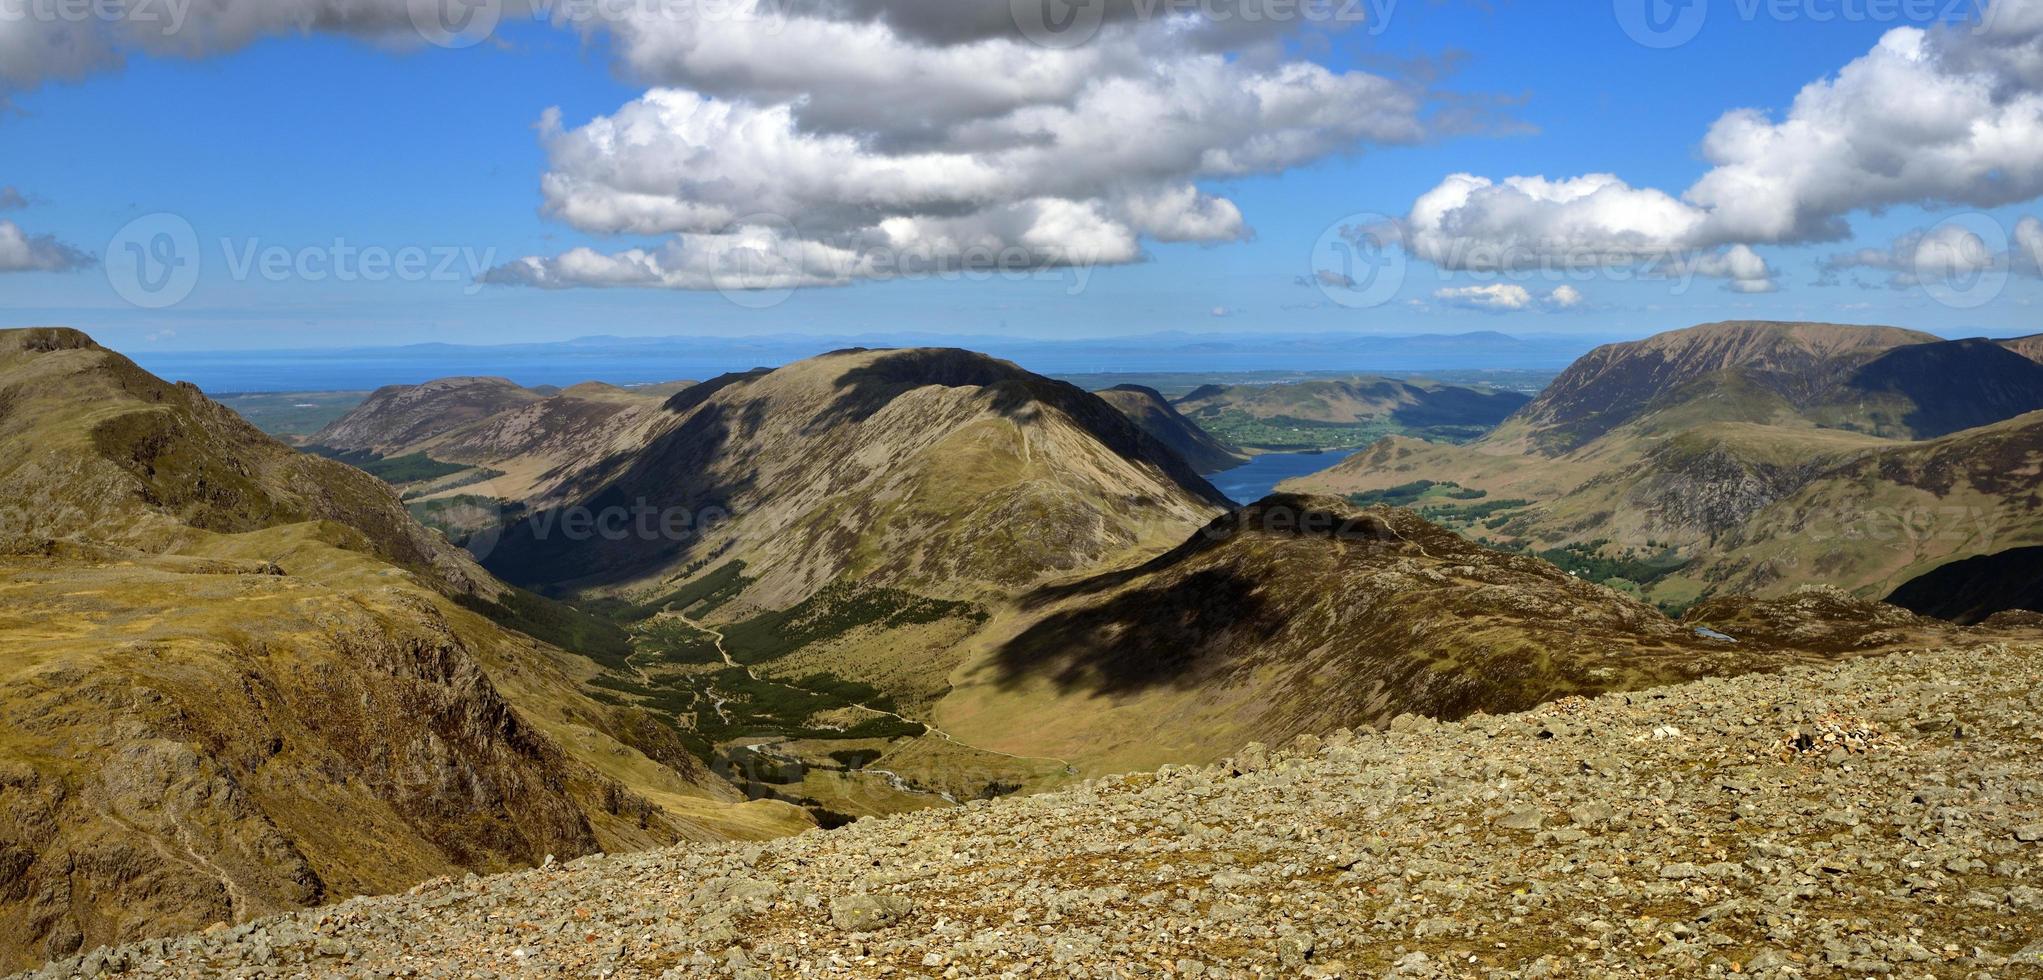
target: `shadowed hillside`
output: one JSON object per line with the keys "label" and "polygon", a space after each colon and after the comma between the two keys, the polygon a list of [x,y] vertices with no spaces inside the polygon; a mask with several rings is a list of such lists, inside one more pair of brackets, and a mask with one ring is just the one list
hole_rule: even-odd
{"label": "shadowed hillside", "polygon": [[[673,587],[731,561],[742,561],[752,576],[739,607],[786,608],[840,577],[961,599],[1028,584],[1045,575],[1081,569],[1175,538],[1209,517],[1224,501],[1193,467],[1097,396],[981,355],[955,350],[841,351],[769,372],[727,376],[684,391],[668,402],[644,441],[565,473],[545,506],[507,531],[488,563],[514,581],[569,587]],[[549,531],[549,522],[571,513],[599,513],[641,506],[697,518],[684,533],[580,541]]]}
{"label": "shadowed hillside", "polygon": [[1123,385],[1095,393],[1133,421],[1147,433],[1182,457],[1202,475],[1211,475],[1243,465],[1249,459],[1246,455],[1210,434],[1182,415],[1156,390],[1136,385]]}
{"label": "shadowed hillside", "polygon": [[166,384],[72,330],[0,331],[0,497],[36,505],[8,508],[0,528],[0,650],[0,849],[8,883],[0,892],[0,965],[21,967],[101,944],[198,929],[362,894],[395,891],[429,877],[534,865],[546,859],[696,840],[785,833],[808,824],[792,807],[749,806],[687,753],[674,733],[640,712],[601,704],[579,690],[589,661],[497,627],[468,608],[493,609],[514,594],[408,516],[390,488],[363,473],[280,445],[187,387]]}

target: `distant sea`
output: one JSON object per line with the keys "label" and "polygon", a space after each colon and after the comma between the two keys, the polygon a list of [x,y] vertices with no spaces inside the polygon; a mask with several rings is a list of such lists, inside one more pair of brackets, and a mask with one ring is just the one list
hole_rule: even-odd
{"label": "distant sea", "polygon": [[1585,338],[1524,339],[1493,333],[1391,337],[1370,335],[1164,335],[1084,341],[1052,341],[989,337],[876,336],[851,338],[798,336],[726,339],[597,337],[557,343],[484,346],[429,344],[400,347],[283,351],[139,352],[130,355],[153,374],[190,382],[213,394],[268,392],[362,390],[452,376],[499,376],[527,386],[566,385],[595,380],[624,385],[710,378],[721,374],[782,365],[845,347],[955,346],[1010,359],[1037,373],[1060,377],[1122,373],[1299,371],[1407,375],[1425,372],[1563,368],[1595,343]]}

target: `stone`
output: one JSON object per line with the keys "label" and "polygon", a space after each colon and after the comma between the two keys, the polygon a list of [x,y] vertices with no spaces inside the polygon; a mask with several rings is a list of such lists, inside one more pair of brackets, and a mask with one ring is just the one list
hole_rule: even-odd
{"label": "stone", "polygon": [[885,895],[856,895],[832,900],[830,916],[833,925],[846,932],[870,932],[892,924],[914,912],[915,902],[903,896]]}

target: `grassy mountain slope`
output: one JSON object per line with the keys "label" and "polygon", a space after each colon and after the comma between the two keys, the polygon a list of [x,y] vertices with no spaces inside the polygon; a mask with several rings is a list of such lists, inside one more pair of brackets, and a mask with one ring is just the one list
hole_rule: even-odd
{"label": "grassy mountain slope", "polygon": [[1683,574],[1720,592],[1772,592],[1803,581],[1829,582],[1881,597],[1910,580],[1951,561],[2017,547],[2043,544],[2043,411],[1928,442],[1882,446],[1820,470],[1783,497],[1753,511],[1737,528],[1727,531],[1707,556]]}
{"label": "grassy mountain slope", "polygon": [[677,840],[773,835],[806,825],[790,807],[744,806],[651,717],[591,700],[580,688],[591,663],[499,628],[462,604],[486,608],[511,594],[456,550],[409,521],[391,489],[352,468],[290,451],[183,386],[166,385],[73,330],[0,331],[0,499],[18,503],[0,518],[0,758],[0,855],[9,885],[0,892],[0,964],[21,966],[90,945],[203,927],[473,869],[494,871],[561,855],[646,847]]}
{"label": "grassy mountain slope", "polygon": [[1177,453],[1203,475],[1209,475],[1237,467],[1249,461],[1245,454],[1208,433],[1185,417],[1156,390],[1136,385],[1122,385],[1095,393],[1133,421],[1147,433]]}
{"label": "grassy mountain slope", "polygon": [[[1534,551],[1574,548],[1584,556],[1659,563],[1644,576],[1616,576],[1656,599],[1678,603],[1729,590],[1777,594],[1802,584],[1833,584],[1878,597],[1931,566],[2035,535],[2037,501],[2015,482],[1990,476],[1993,466],[2026,467],[2035,427],[2020,413],[2043,401],[2043,371],[1996,345],[1977,341],[1912,343],[1921,336],[1885,328],[1740,323],[1704,326],[1593,352],[1563,375],[1549,391],[1485,439],[1460,447],[1387,439],[1327,472],[1286,484],[1288,491],[1350,494],[1431,481],[1466,487],[1474,503],[1430,511],[1474,536]],[[1907,477],[1925,466],[1980,476],[1921,488]]]}
{"label": "grassy mountain slope", "polygon": [[1802,323],[1733,322],[1712,324],[1660,334],[1645,340],[1599,347],[1576,362],[1536,399],[1510,420],[1508,435],[1547,455],[1563,454],[1648,415],[1688,400],[1714,395],[1709,387],[1721,374],[1735,374],[1735,400],[1748,403],[1728,406],[1744,420],[1768,421],[1780,408],[1821,396],[1867,360],[1900,346],[1936,342],[1932,335],[1885,327],[1857,327]]}
{"label": "grassy mountain slope", "polygon": [[2014,352],[2036,361],[2043,362],[2043,333],[2029,336],[1998,341],[2000,345]]}
{"label": "grassy mountain slope", "polygon": [[[1018,754],[1063,757],[1089,772],[1218,758],[1246,740],[1274,741],[1335,728],[1381,725],[1404,712],[1444,718],[1515,711],[1563,696],[1644,687],[1705,675],[1738,673],[1951,635],[1951,627],[1910,616],[1876,616],[1874,604],[1842,597],[1843,609],[1817,609],[1807,616],[1811,632],[1791,644],[1736,634],[1738,643],[1709,639],[1642,602],[1586,582],[1538,559],[1487,551],[1407,510],[1355,507],[1340,500],[1279,495],[1218,519],[1179,548],[1140,567],[1039,590],[988,628],[973,656],[951,675],[953,692],[936,707],[936,723],[963,741]],[[1713,614],[1729,619],[1755,604],[1743,600]]]}
{"label": "grassy mountain slope", "polygon": [[[686,381],[627,389],[593,381],[560,389],[524,389],[498,378],[447,378],[421,385],[387,387],[307,441],[322,452],[357,462],[406,487],[407,497],[426,500],[463,496],[491,502],[497,510],[542,496],[560,476],[596,455],[624,450],[645,440],[647,426],[657,419],[661,402],[689,386]],[[407,474],[381,472],[407,460],[423,464]]]}
{"label": "grassy mountain slope", "polygon": [[[942,598],[976,598],[1164,546],[1210,517],[1224,500],[1191,466],[1098,397],[982,355],[948,350],[843,351],[768,372],[729,376],[683,391],[665,404],[663,417],[644,445],[604,457],[562,478],[558,491],[536,513],[506,531],[487,563],[513,581],[610,589],[667,590],[738,561],[750,577],[725,614],[788,608],[842,577]],[[563,518],[633,512],[643,508],[674,517],[687,533],[577,535]]]}
{"label": "grassy mountain slope", "polygon": [[1207,385],[1190,392],[1174,403],[1176,408],[1192,420],[1249,448],[1270,451],[1354,446],[1393,433],[1411,433],[1465,439],[1480,435],[1526,404],[1528,399],[1520,393],[1422,381],[1356,378],[1261,385]]}
{"label": "grassy mountain slope", "polygon": [[351,412],[312,435],[306,442],[344,452],[368,451],[388,456],[413,452],[421,443],[457,430],[463,426],[538,400],[543,396],[502,378],[454,377],[413,385],[388,386],[377,390]]}

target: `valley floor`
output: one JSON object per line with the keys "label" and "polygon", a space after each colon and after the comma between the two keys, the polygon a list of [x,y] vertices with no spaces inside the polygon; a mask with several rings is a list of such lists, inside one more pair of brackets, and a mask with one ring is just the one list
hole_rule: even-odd
{"label": "valley floor", "polygon": [[89,955],[46,968],[45,976],[141,969],[158,975],[858,977],[1135,976],[2041,976],[2043,965],[2043,664],[2035,649],[1998,646],[1914,654],[1547,705],[1529,714],[1442,725],[1402,717],[1389,734],[1338,734],[1271,753],[1252,746],[1228,764],[1098,780],[1065,792],[899,816],[762,844],[700,846],[584,860],[502,877],[431,881],[411,892]]}

